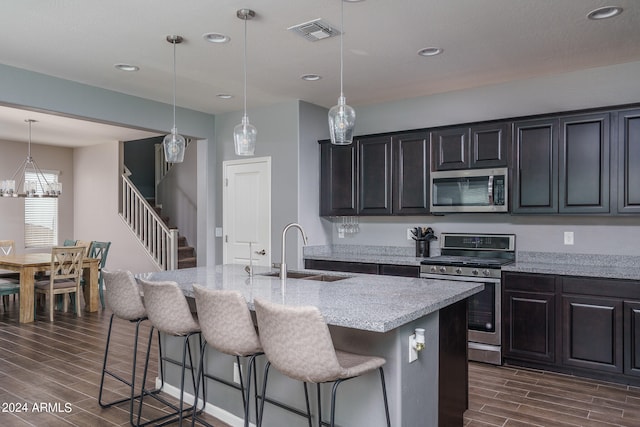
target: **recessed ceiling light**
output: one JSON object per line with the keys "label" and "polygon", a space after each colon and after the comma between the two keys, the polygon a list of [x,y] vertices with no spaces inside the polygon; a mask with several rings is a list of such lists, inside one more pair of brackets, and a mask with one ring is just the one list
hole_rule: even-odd
{"label": "recessed ceiling light", "polygon": [[592,11],[587,15],[588,19],[594,20],[598,20],[610,18],[614,17],[622,13],[623,9],[622,7],[614,6],[607,6],[596,9]]}
{"label": "recessed ceiling light", "polygon": [[123,63],[119,63],[114,65],[115,68],[121,71],[134,72],[139,70],[139,67],[134,65]]}
{"label": "recessed ceiling light", "polygon": [[317,81],[321,79],[322,78],[320,75],[314,74],[304,74],[306,75],[302,75],[300,78],[305,81]]}
{"label": "recessed ceiling light", "polygon": [[442,53],[443,49],[442,48],[434,47],[428,47],[420,49],[417,53],[419,54],[417,55],[428,57],[438,55]]}
{"label": "recessed ceiling light", "polygon": [[221,99],[229,99],[233,98],[233,95],[229,94],[221,93],[215,96]]}
{"label": "recessed ceiling light", "polygon": [[203,34],[203,38],[208,41],[214,43],[226,43],[230,41],[230,37],[226,35],[218,33],[212,32],[208,33]]}

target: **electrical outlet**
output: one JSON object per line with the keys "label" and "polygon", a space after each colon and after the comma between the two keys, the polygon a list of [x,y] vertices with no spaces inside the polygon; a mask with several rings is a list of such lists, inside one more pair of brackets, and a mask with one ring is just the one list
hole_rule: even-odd
{"label": "electrical outlet", "polygon": [[239,384],[240,384],[240,368],[237,362],[234,362],[233,371],[233,379],[234,383]]}
{"label": "electrical outlet", "polygon": [[418,359],[418,353],[416,349],[416,335],[415,333],[409,336],[409,363],[412,363]]}
{"label": "electrical outlet", "polygon": [[564,244],[567,245],[573,245],[574,243],[574,233],[570,231],[565,231],[564,234]]}
{"label": "electrical outlet", "polygon": [[412,228],[408,228],[406,232],[406,236],[407,240],[412,240],[413,235],[412,232],[413,229]]}

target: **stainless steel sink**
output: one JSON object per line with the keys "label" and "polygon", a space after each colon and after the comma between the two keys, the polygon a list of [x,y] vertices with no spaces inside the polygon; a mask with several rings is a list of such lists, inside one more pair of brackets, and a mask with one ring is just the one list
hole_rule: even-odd
{"label": "stainless steel sink", "polygon": [[[307,273],[291,271],[287,271],[287,277],[293,279],[313,280],[317,281],[332,282],[341,280],[349,278],[351,276],[332,275],[312,273]],[[265,273],[260,275],[271,277],[279,277],[281,273],[277,272],[272,272],[270,273]]]}

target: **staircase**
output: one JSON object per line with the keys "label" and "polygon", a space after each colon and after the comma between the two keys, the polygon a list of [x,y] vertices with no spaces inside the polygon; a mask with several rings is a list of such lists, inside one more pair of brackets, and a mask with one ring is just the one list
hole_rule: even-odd
{"label": "staircase", "polygon": [[[177,244],[177,268],[180,269],[195,267],[197,266],[197,260],[194,247],[188,245],[187,237],[178,235]],[[154,200],[147,200],[168,228],[169,226],[169,217],[162,215],[162,210],[161,206],[156,205]]]}

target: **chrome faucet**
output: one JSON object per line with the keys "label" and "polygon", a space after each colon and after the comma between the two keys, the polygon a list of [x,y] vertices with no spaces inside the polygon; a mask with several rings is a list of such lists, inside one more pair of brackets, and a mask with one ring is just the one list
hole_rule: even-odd
{"label": "chrome faucet", "polygon": [[290,228],[298,228],[302,235],[305,246],[308,242],[307,237],[301,225],[294,223],[290,223],[283,228],[282,235],[281,259],[280,272],[280,279],[285,280],[287,276],[287,269],[285,261],[286,233]]}

